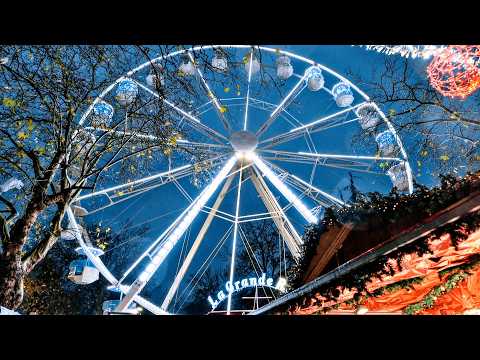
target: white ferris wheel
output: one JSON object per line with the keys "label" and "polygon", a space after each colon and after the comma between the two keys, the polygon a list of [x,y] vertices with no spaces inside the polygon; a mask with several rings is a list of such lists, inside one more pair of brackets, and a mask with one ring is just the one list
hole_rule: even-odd
{"label": "white ferris wheel", "polygon": [[[91,127],[89,118],[103,116],[111,119],[113,111],[112,100],[127,105],[138,97],[155,98],[175,114],[186,135],[176,141],[175,149],[206,154],[201,163],[210,165],[211,178],[196,190],[184,184],[195,173],[199,164],[180,157],[170,159],[166,168],[144,177],[122,183],[111,182],[110,186],[79,194],[67,212],[69,224],[81,247],[76,250],[84,257],[71,266],[69,277],[77,283],[89,283],[97,279],[100,272],[122,298],[112,303],[116,311],[125,312],[135,303],[155,314],[173,314],[171,304],[195,257],[219,222],[227,229],[213,238],[230,243],[228,272],[230,281],[235,280],[235,261],[242,239],[242,226],[246,223],[269,219],[273,222],[284,244],[295,260],[300,256],[303,226],[317,222],[325,207],[348,206],[327,183],[340,173],[350,172],[378,178],[401,191],[412,192],[412,175],[406,152],[394,128],[376,104],[353,83],[327,66],[291,52],[264,46],[221,45],[196,47],[176,51],[150,60],[133,69],[102,91],[82,117],[80,123],[91,138],[99,137],[105,129]],[[91,246],[82,234],[80,216],[84,219],[96,212],[149,192],[158,191],[170,185],[175,186],[186,203],[174,220],[167,224],[128,267],[117,274],[102,262],[103,251]],[[176,100],[158,95],[154,82],[165,84],[162,76],[151,70],[166,60],[175,57],[182,59],[180,72],[206,95],[191,108],[182,108]],[[173,279],[163,284],[168,290],[160,300],[145,289],[185,235],[189,231],[195,231],[194,240],[186,251]],[[230,89],[212,85],[201,61],[208,61],[215,76],[221,77],[234,70],[242,85]],[[262,92],[262,70],[281,82],[285,91],[279,95],[271,88]],[[350,144],[352,130],[369,135],[371,145],[361,149]],[[158,214],[172,210],[168,201],[158,203]],[[99,209],[88,205],[99,197],[108,201]],[[227,313],[232,310],[232,291],[225,300]],[[221,208],[226,197],[232,198],[229,208]],[[195,54],[200,51],[208,56],[198,60]]]}

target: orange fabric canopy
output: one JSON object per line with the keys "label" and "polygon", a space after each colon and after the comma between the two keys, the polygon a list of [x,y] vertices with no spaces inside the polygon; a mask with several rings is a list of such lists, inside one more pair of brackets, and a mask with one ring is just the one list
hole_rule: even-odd
{"label": "orange fabric canopy", "polygon": [[[422,283],[412,284],[411,289],[402,289],[384,294],[377,297],[369,297],[363,305],[373,312],[393,312],[403,310],[409,305],[420,301],[436,286],[440,285],[446,279],[441,279],[437,273],[443,270],[466,263],[472,255],[480,253],[480,230],[469,235],[467,239],[459,243],[457,249],[452,245],[450,235],[446,234],[437,239],[429,241],[429,246],[433,253],[420,256],[414,253],[403,256],[401,271],[395,260],[391,259],[391,264],[396,271],[393,276],[384,276],[380,279],[372,278],[367,285],[367,290],[372,291],[400,281],[417,277],[423,277]],[[455,314],[462,313],[466,310],[480,307],[480,270],[477,270],[474,274],[461,281],[456,288],[440,296],[435,302],[432,308],[420,312],[420,314]],[[290,313],[298,315],[303,314],[311,314],[340,303],[339,309],[347,310],[353,308],[343,303],[353,297],[355,290],[342,289],[339,287],[341,294],[336,302],[327,302],[325,297],[318,293],[306,304],[293,309]]]}

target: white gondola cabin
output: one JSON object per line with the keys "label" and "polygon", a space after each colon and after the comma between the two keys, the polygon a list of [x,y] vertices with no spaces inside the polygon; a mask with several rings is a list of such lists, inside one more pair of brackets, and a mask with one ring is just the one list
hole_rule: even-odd
{"label": "white gondola cabin", "polygon": [[74,178],[78,178],[81,174],[83,163],[87,158],[91,158],[93,156],[92,152],[93,150],[92,148],[95,144],[96,139],[94,135],[90,132],[84,129],[79,129],[75,134],[71,144],[71,150],[69,156],[71,163],[71,167],[68,168],[68,173],[70,177]]}
{"label": "white gondola cabin", "polygon": [[217,51],[215,55],[212,59],[212,60],[211,64],[214,70],[218,72],[226,72],[228,69],[228,64],[227,59],[222,53],[218,52]]}
{"label": "white gondola cabin", "polygon": [[113,107],[105,101],[100,101],[95,104],[92,111],[91,120],[91,125],[94,127],[108,127],[110,124],[113,117],[114,111]]}
{"label": "white gondola cabin", "polygon": [[[254,57],[252,59],[251,71],[251,75],[253,75],[260,71],[260,64],[258,60]],[[245,64],[245,70],[247,73],[248,74],[250,70],[250,55],[247,55],[246,61]]]}
{"label": "white gondola cabin", "polygon": [[391,180],[394,187],[395,187],[400,191],[408,191],[409,189],[409,185],[406,167],[404,163],[403,162],[392,166],[387,172],[387,173]]}
{"label": "white gondola cabin", "polygon": [[380,117],[378,112],[375,106],[371,103],[367,103],[358,107],[355,112],[358,118],[358,121],[362,129],[366,130],[373,129],[380,121]]}
{"label": "white gondola cabin", "polygon": [[180,73],[185,76],[190,76],[194,75],[195,71],[195,67],[194,65],[191,61],[187,61],[187,62],[182,63],[179,68]]}
{"label": "white gondola cabin", "polygon": [[292,76],[294,71],[292,66],[290,62],[290,58],[287,56],[281,56],[276,59],[277,68],[277,77],[282,80],[286,80]]}
{"label": "white gondola cabin", "polygon": [[324,86],[325,81],[321,70],[317,67],[310,67],[310,68],[306,70],[306,76],[305,80],[308,88],[311,91],[317,91],[321,90]]}
{"label": "white gondola cabin", "polygon": [[118,85],[116,95],[115,97],[122,106],[126,106],[132,104],[135,99],[138,93],[138,86],[133,80],[129,79],[125,79],[120,81]]}
{"label": "white gondola cabin", "polygon": [[[75,260],[70,263],[69,268],[68,279],[77,284],[84,285],[93,283],[99,279],[99,271],[94,265],[89,258],[83,258]],[[103,255],[104,252],[101,249],[90,247],[88,249],[94,256],[98,256]],[[86,256],[83,248],[80,247],[75,250],[80,255]]]}
{"label": "white gondola cabin", "polygon": [[377,135],[375,139],[378,145],[379,151],[382,156],[391,156],[395,154],[397,150],[397,146],[396,141],[394,134],[391,131],[387,130]]}
{"label": "white gondola cabin", "polygon": [[154,88],[156,88],[161,87],[165,85],[165,81],[163,75],[162,76],[163,71],[163,67],[159,64],[154,64],[150,72],[146,77],[145,80],[149,87]]}
{"label": "white gondola cabin", "polygon": [[350,106],[353,102],[354,101],[354,97],[349,85],[343,82],[338,82],[340,83],[335,84],[332,89],[332,94],[336,102],[337,106],[342,107],[346,107]]}

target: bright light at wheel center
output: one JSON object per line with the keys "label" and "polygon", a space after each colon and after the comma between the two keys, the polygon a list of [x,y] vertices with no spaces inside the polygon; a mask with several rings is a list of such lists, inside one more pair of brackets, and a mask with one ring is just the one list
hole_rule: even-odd
{"label": "bright light at wheel center", "polygon": [[237,159],[242,160],[252,160],[254,152],[258,144],[258,140],[255,134],[251,132],[243,130],[244,131],[238,131],[232,134],[230,138],[230,143],[232,147],[235,151],[235,155]]}

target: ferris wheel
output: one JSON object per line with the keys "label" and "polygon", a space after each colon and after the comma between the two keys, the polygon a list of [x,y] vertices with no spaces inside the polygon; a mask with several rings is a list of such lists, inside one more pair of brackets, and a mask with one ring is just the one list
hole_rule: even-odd
{"label": "ferris wheel", "polygon": [[[349,80],[323,64],[291,52],[264,46],[221,45],[196,47],[176,51],[150,60],[134,68],[101,92],[81,118],[83,141],[93,141],[111,128],[92,126],[96,121],[107,125],[117,111],[112,103],[116,101],[125,107],[142,97],[154,98],[171,111],[183,131],[181,137],[176,138],[173,152],[168,154],[168,163],[156,173],[121,183],[113,175],[103,188],[80,193],[67,211],[71,239],[75,239],[81,244],[77,252],[84,257],[71,267],[69,277],[80,285],[96,281],[101,273],[122,298],[110,305],[115,311],[130,312],[133,302],[155,314],[171,314],[171,304],[195,258],[208,240],[208,233],[216,232],[212,238],[230,244],[228,273],[230,284],[235,280],[235,261],[242,238],[242,225],[267,219],[274,223],[283,242],[295,260],[301,255],[303,226],[319,221],[325,207],[349,206],[338,193],[338,186],[348,173],[356,173],[377,179],[373,183],[411,193],[413,189],[412,175],[406,152],[394,128],[377,105],[363,92]],[[157,235],[126,268],[116,272],[106,266],[102,260],[103,251],[92,246],[85,237],[80,220],[144,195],[174,185],[185,203],[181,213],[163,227]],[[164,60],[180,58],[177,72],[205,95],[186,108],[175,99],[158,93],[158,88],[166,85]],[[182,237],[194,232],[194,240],[186,250],[172,281],[160,280],[167,290],[160,300],[146,286],[155,281],[157,272],[175,252]],[[351,140],[353,132],[365,134],[370,139],[364,147],[353,146]],[[204,182],[191,187],[191,179],[207,166],[209,175]],[[221,78],[231,72],[235,73],[233,85],[210,81],[212,77]],[[173,201],[158,201],[158,214],[171,210]],[[201,159],[174,155],[178,151],[204,155]],[[226,302],[227,314],[232,310],[232,292],[228,292]],[[280,83],[282,91],[266,84],[270,78]],[[225,230],[219,235],[216,224],[221,222]],[[119,118],[128,123],[128,115],[121,113]],[[206,61],[212,73],[207,75]],[[201,51],[203,56],[199,58],[195,55]],[[228,197],[232,200],[223,207]],[[106,199],[100,206],[99,198]]]}

